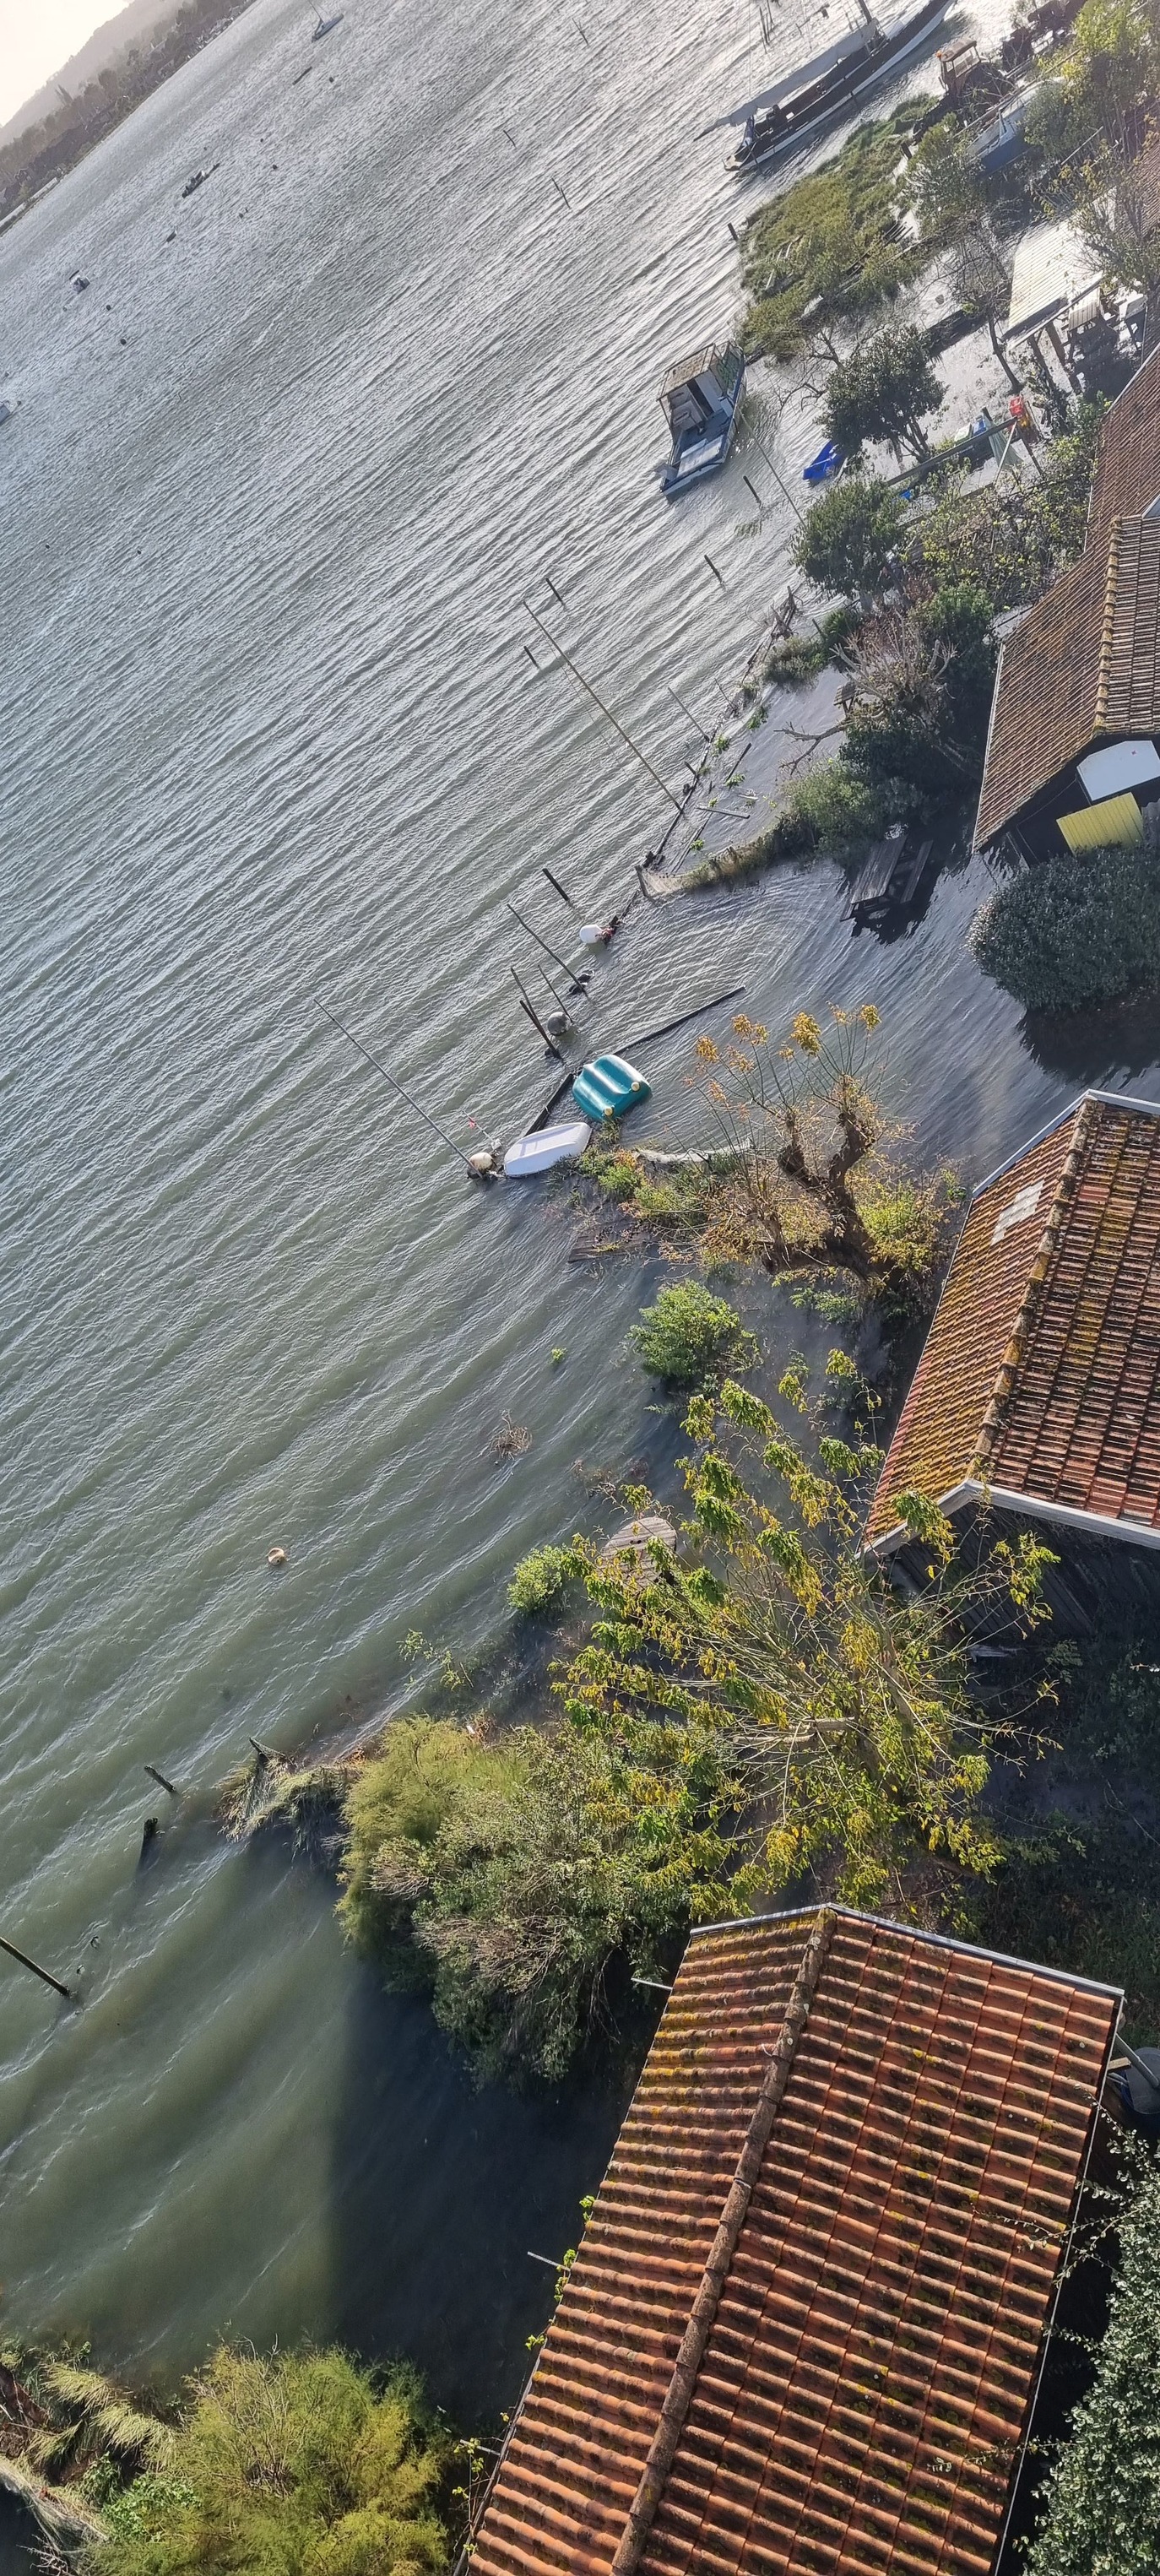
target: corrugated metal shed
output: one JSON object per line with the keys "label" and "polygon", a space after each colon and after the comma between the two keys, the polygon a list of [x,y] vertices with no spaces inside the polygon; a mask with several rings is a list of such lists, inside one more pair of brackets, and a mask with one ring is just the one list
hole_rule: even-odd
{"label": "corrugated metal shed", "polygon": [[938,1501],[984,1485],[1043,1513],[1094,1515],[1108,1534],[1138,1539],[1142,1527],[1160,1531],[1160,1107],[1092,1093],[975,1194],[911,1388],[883,1466],[866,1533],[878,1545],[898,1530],[897,1497],[909,1488]]}
{"label": "corrugated metal shed", "polygon": [[691,1941],[477,2532],[472,2576],[752,2576],[810,2570],[813,2576],[986,2576],[994,2562],[1120,2001],[1114,1992],[837,1908],[712,1928]]}

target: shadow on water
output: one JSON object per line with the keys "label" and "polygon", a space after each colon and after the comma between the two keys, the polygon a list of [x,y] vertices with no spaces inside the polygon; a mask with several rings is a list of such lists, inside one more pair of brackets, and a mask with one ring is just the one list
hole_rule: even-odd
{"label": "shadow on water", "polygon": [[43,2538],[32,2518],[14,2496],[0,2492],[0,2576],[33,2576],[33,2569],[43,2545]]}
{"label": "shadow on water", "polygon": [[351,1981],[345,2095],[336,2110],[331,2189],[337,2234],[334,2252],[335,2333],[365,2357],[404,2354],[422,2370],[436,2401],[464,2428],[485,2428],[517,2399],[529,2369],[526,2339],[543,2328],[551,2308],[552,2273],[527,2250],[554,2258],[578,2240],[581,2199],[598,2188],[632,2089],[627,2075],[619,2091],[574,2086],[555,2096],[520,2096],[494,2085],[478,2090],[463,2057],[442,2038],[424,2001],[386,1994],[372,1971],[362,1968]]}
{"label": "shadow on water", "polygon": [[[1019,1031],[1029,1054],[1046,1072],[1074,1084],[1077,1089],[1085,1087],[1120,1089],[1155,1071],[1160,1062],[1160,998],[1153,994],[1090,1011],[1028,1013]],[[1146,1084],[1147,1097],[1155,1096],[1155,1080]]]}

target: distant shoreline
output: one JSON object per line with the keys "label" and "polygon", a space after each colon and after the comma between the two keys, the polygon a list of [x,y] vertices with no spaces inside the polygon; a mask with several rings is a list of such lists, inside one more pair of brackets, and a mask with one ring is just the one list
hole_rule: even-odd
{"label": "distant shoreline", "polygon": [[71,98],[62,89],[59,106],[48,117],[32,121],[0,149],[0,233],[4,232],[188,61],[244,12],[250,0],[184,0],[171,25],[140,50],[130,46],[123,60],[108,65]]}

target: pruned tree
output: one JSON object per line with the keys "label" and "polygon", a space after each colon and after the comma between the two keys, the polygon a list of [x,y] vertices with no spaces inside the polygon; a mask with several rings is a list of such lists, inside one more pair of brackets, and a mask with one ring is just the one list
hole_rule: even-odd
{"label": "pruned tree", "polygon": [[[969,1645],[998,1626],[1029,1631],[1046,1615],[1039,1596],[1046,1553],[1030,1540],[996,1548],[970,1573],[956,1559],[950,1524],[917,1494],[904,1497],[900,1509],[929,1551],[929,1589],[904,1599],[860,1548],[860,1498],[881,1457],[865,1417],[839,1436],[811,1406],[802,1366],[791,1363],[778,1388],[787,1411],[812,1418],[800,1440],[766,1403],[733,1381],[691,1403],[685,1425],[695,1450],[683,1467],[691,1507],[678,1554],[656,1543],[646,1567],[580,1550],[598,1625],[560,1684],[570,1723],[622,1753],[676,1730],[725,1744],[749,1798],[733,1834],[730,1911],[765,1905],[806,1868],[822,1868],[847,1902],[909,1914],[938,1905],[958,1872],[991,1873],[1001,1846],[980,1806],[992,1761],[1014,1724],[983,1709],[972,1686]],[[850,1359],[836,1350],[827,1362],[828,1393],[847,1394],[865,1416],[865,1395]]]}
{"label": "pruned tree", "polygon": [[950,1175],[931,1180],[908,1171],[885,1149],[892,1140],[887,1118],[863,1079],[879,1016],[868,1004],[852,1015],[835,1008],[826,1031],[809,1013],[799,1013],[784,1044],[772,1048],[765,1028],[741,1014],[733,1023],[733,1041],[723,1050],[708,1036],[697,1042],[695,1079],[727,1157],[706,1182],[699,1249],[708,1263],[754,1261],[775,1277],[840,1279],[860,1299],[882,1296],[909,1303],[937,1260],[952,1196]]}

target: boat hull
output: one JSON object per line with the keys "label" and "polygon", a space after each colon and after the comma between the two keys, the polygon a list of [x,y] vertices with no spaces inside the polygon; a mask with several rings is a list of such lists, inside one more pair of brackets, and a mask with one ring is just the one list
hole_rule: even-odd
{"label": "boat hull", "polygon": [[504,1156],[504,1174],[510,1178],[534,1177],[562,1163],[579,1161],[591,1140],[592,1130],[589,1121],[572,1121],[531,1132],[515,1141]]}
{"label": "boat hull", "polygon": [[872,56],[860,56],[848,67],[840,66],[827,86],[827,94],[799,116],[788,114],[767,141],[747,150],[742,144],[726,157],[725,167],[737,176],[754,172],[797,147],[828,123],[836,120],[885,79],[943,25],[953,0],[931,0],[899,33],[899,38]]}
{"label": "boat hull", "polygon": [[745,369],[743,364],[731,405],[715,416],[702,433],[676,441],[662,475],[662,492],[667,499],[673,499],[723,469],[733,448],[745,387]]}

